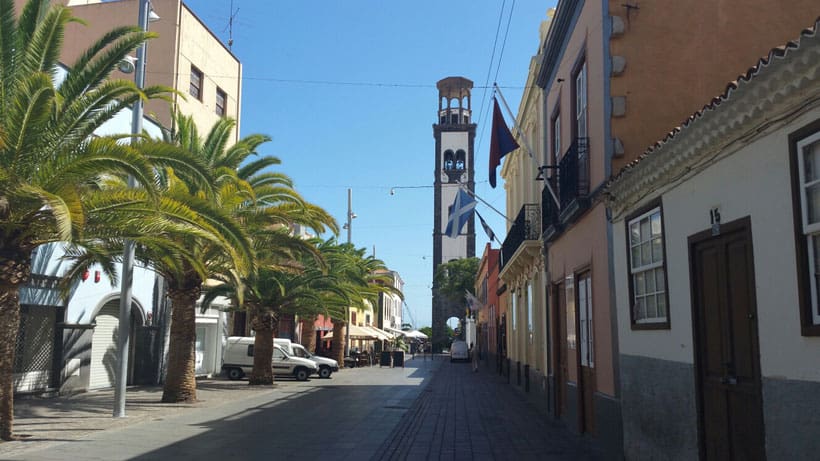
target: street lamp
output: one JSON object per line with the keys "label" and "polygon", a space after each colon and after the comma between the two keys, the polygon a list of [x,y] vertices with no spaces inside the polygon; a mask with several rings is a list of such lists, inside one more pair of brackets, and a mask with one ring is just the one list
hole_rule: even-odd
{"label": "street lamp", "polygon": [[[358,216],[352,211],[352,189],[348,187],[347,192],[348,200],[347,221],[342,228],[347,230],[347,243],[350,244],[352,239],[352,220]],[[344,352],[345,357],[349,356],[350,346],[350,323],[351,319],[350,308],[348,305],[348,311],[346,314],[346,328]]]}
{"label": "street lamp", "polygon": [[[134,242],[130,240],[125,240],[122,268],[118,334],[117,343],[117,365],[115,387],[114,417],[125,417],[125,392],[128,370],[128,358],[130,323],[130,314],[132,299],[132,291],[134,256]],[[137,56],[136,61],[126,60],[133,65],[135,73],[135,84],[140,91],[144,88],[146,57],[146,43],[143,42],[137,50]],[[143,103],[140,98],[134,105],[132,112],[131,135],[132,133],[131,144],[136,143],[138,134],[142,133]],[[144,31],[148,30],[149,20],[158,20],[159,16],[153,12],[149,0],[139,0],[139,27]],[[128,187],[135,187],[136,183],[135,179],[129,175],[128,180]],[[121,65],[121,69],[128,70],[126,66]]]}

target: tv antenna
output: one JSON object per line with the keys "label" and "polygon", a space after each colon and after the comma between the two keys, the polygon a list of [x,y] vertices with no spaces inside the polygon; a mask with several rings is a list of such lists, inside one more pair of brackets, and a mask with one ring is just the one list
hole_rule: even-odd
{"label": "tv antenna", "polygon": [[234,10],[234,4],[233,0],[231,0],[230,5],[230,11],[229,20],[227,28],[229,32],[229,38],[227,44],[230,50],[232,50],[233,40],[233,22],[239,11],[239,7]]}

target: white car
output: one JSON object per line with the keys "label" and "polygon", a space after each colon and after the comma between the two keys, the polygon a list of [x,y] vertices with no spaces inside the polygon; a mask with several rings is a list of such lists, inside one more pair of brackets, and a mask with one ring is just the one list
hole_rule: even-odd
{"label": "white car", "polygon": [[[253,359],[254,337],[229,337],[224,352],[222,369],[230,380],[239,380],[253,370]],[[291,376],[300,381],[306,381],[310,375],[318,372],[318,367],[314,361],[289,355],[281,346],[273,344],[272,370],[275,376]]]}
{"label": "white car", "polygon": [[468,361],[470,360],[468,344],[464,341],[456,340],[451,344],[450,351],[450,362],[459,361]]}
{"label": "white car", "polygon": [[289,355],[310,360],[316,363],[318,367],[318,374],[320,378],[329,378],[333,372],[339,371],[339,366],[337,361],[332,359],[312,354],[303,346],[288,339],[280,338],[275,338],[274,343],[284,349]]}

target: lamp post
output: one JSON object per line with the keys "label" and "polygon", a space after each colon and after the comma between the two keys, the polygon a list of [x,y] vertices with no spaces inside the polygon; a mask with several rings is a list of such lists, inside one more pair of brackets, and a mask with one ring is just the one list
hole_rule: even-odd
{"label": "lamp post", "polygon": [[[347,201],[348,205],[347,214],[347,221],[344,225],[343,228],[347,230],[347,243],[350,244],[352,239],[352,220],[358,216],[352,211],[352,189],[348,187],[347,194]],[[349,356],[350,346],[350,323],[351,319],[350,312],[350,307],[348,307],[348,312],[346,313],[347,319],[345,326],[346,330],[345,335],[344,357]]]}
{"label": "lamp post", "polygon": [[[128,371],[128,358],[130,327],[130,314],[132,299],[132,291],[134,256],[134,242],[126,239],[124,247],[121,280],[121,287],[117,344],[117,364],[115,386],[115,397],[113,417],[125,417],[125,394]],[[146,43],[142,43],[137,50],[137,57],[135,65],[135,83],[138,89],[144,89],[145,69]],[[132,111],[131,135],[131,144],[136,143],[137,137],[142,131],[143,103],[141,99],[134,103]],[[150,0],[139,0],[139,27],[144,31],[148,31]],[[136,183],[134,177],[128,176],[128,187],[135,187]]]}

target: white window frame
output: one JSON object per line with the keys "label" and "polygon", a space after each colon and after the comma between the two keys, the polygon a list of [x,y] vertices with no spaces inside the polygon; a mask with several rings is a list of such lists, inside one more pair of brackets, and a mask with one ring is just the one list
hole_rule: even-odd
{"label": "white window frame", "polygon": [[820,309],[818,305],[819,289],[818,284],[820,275],[820,271],[816,270],[815,251],[813,237],[820,236],[820,219],[815,223],[808,223],[808,210],[807,206],[808,198],[807,189],[816,185],[820,185],[820,171],[816,173],[817,179],[810,182],[805,182],[805,162],[804,151],[810,146],[817,144],[816,149],[820,150],[820,131],[797,142],[797,159],[799,174],[799,181],[801,216],[802,223],[801,232],[806,242],[808,260],[809,282],[811,294],[811,321],[813,325],[820,325]]}
{"label": "white window frame", "polygon": [[515,332],[517,331],[517,310],[518,304],[517,298],[518,294],[516,291],[512,291],[510,296],[512,304],[511,308],[511,314],[512,318],[511,319],[512,331]]}
{"label": "white window frame", "polygon": [[[584,60],[581,64],[575,77],[575,106],[576,138],[584,138],[588,137],[589,128],[588,125],[589,122],[587,114],[587,62]],[[583,119],[583,125],[581,122]]]}
{"label": "white window frame", "polygon": [[528,340],[531,345],[533,342],[534,331],[533,330],[534,326],[533,317],[533,296],[532,283],[528,281],[525,285],[524,297],[526,297],[525,302],[526,307],[527,305],[527,330]]}
{"label": "white window frame", "polygon": [[585,273],[578,276],[577,291],[578,298],[577,307],[579,314],[579,326],[581,365],[594,369],[593,315],[592,311],[591,278],[591,273]]}
{"label": "white window frame", "polygon": [[[629,275],[632,288],[630,295],[630,302],[631,316],[633,323],[638,325],[647,324],[661,324],[669,322],[669,308],[667,300],[668,281],[665,266],[665,245],[663,227],[663,213],[660,206],[656,206],[644,213],[629,220],[626,229],[627,256],[629,263]],[[663,299],[665,310],[665,316],[648,317],[648,310],[646,313],[647,317],[640,318],[636,309],[637,302],[639,296],[644,299],[654,296],[656,300],[656,313],[658,296]],[[646,264],[640,264],[640,261],[635,262],[632,254],[635,247],[639,248],[645,243],[649,243],[650,253],[652,246],[652,242],[656,237],[661,239],[661,253],[660,260],[651,260]],[[663,290],[658,290],[658,286],[655,282],[655,291],[650,293],[646,292],[639,295],[636,281],[639,274],[651,274],[654,279],[656,269],[661,269],[663,276]],[[648,220],[650,229],[648,239],[644,240],[640,236],[640,241],[635,244],[632,243],[632,225],[637,225],[640,233],[640,225],[643,220]],[[660,222],[660,231],[658,235],[653,234],[651,227],[652,217],[656,213]]]}

